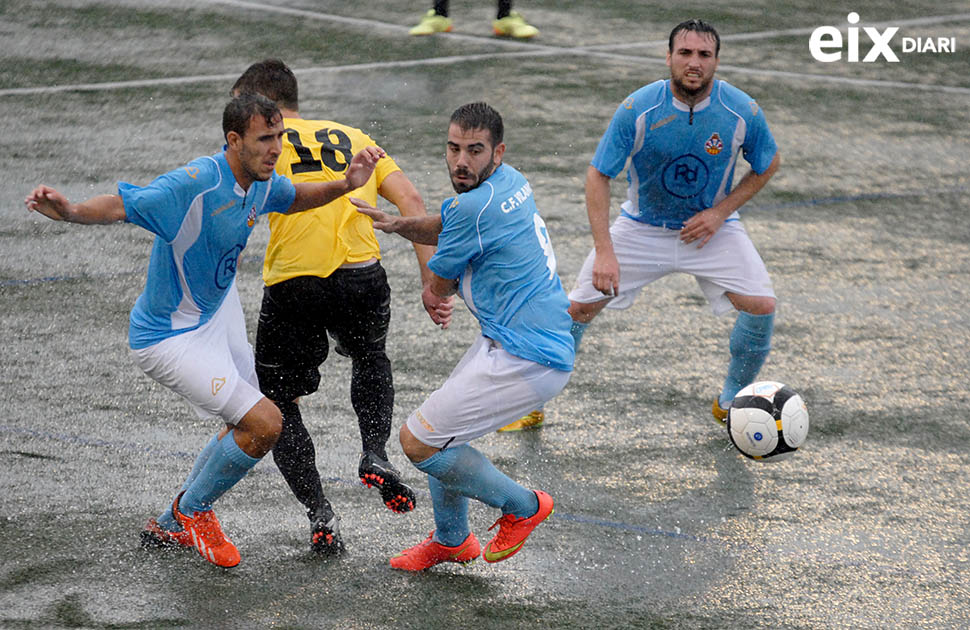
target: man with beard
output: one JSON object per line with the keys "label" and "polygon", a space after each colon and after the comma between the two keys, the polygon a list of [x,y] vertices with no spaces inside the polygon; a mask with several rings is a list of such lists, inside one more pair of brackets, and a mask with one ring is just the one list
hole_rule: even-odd
{"label": "man with beard", "polygon": [[[502,161],[505,149],[501,115],[483,102],[460,106],[451,116],[445,157],[456,196],[444,201],[440,216],[391,216],[359,200],[352,200],[362,212],[374,219],[374,228],[438,247],[427,266],[434,274],[426,290],[441,298],[459,293],[481,325],[481,334],[442,386],[412,413],[399,433],[403,450],[415,467],[428,475],[436,529],[422,542],[391,558],[390,565],[399,570],[421,571],[443,562],[471,563],[480,553],[487,562],[504,561],[519,551],[534,528],[553,513],[553,499],[543,491],[527,489],[502,473],[469,443],[552,398],[564,387],[571,373],[574,355],[567,298],[556,272],[556,260],[545,225],[537,210],[532,189],[523,175]],[[497,534],[482,549],[468,522],[469,497],[501,510]]]}
{"label": "man with beard", "polygon": [[26,207],[53,220],[85,224],[133,223],[155,234],[145,287],[130,314],[129,343],[134,360],[147,375],[188,400],[200,418],[219,418],[223,424],[202,450],[177,494],[157,518],[150,518],[140,535],[145,547],[194,547],[208,562],[227,568],[240,564],[240,552],[222,530],[212,505],[239,481],[271,450],[281,433],[281,410],[260,392],[235,279],[238,261],[259,216],[270,213],[296,213],[318,207],[366,184],[384,152],[376,146],[366,146],[353,156],[343,178],[331,181],[295,184],[273,171],[282,149],[283,118],[276,104],[260,95],[244,94],[227,103],[223,113],[224,149],[212,156],[200,157],[142,187],[120,182],[116,194],[103,194],[72,204],[62,193],[46,185],[37,186],[25,200]]}
{"label": "man with beard", "polygon": [[[622,309],[629,307],[644,286],[672,272],[693,274],[716,316],[735,310],[739,311],[730,338],[729,370],[720,394],[713,399],[712,414],[721,424],[737,391],[754,381],[769,352],[776,301],[767,269],[740,221],[737,210],[760,190],[778,169],[781,159],[762,110],[750,96],[722,80],[714,80],[721,40],[714,27],[696,18],[677,25],[670,34],[666,62],[670,69],[670,80],[659,80],[635,91],[618,107],[597,149],[586,175],[586,203],[594,244],[569,295],[574,338],[577,348],[587,325],[603,308]],[[614,224],[610,226],[610,180],[620,174],[629,162],[627,197]],[[732,190],[734,168],[740,152],[751,167]]]}

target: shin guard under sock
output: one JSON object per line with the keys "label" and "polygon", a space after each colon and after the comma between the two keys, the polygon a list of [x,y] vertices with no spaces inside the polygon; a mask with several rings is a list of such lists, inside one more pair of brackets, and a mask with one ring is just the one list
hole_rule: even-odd
{"label": "shin guard under sock", "polygon": [[414,465],[419,469],[437,478],[446,489],[483,502],[488,505],[501,509],[503,514],[513,514],[517,517],[527,517],[535,514],[538,509],[538,500],[534,492],[520,485],[500,471],[483,455],[468,444],[442,450],[425,460]]}
{"label": "shin guard under sock", "polygon": [[203,468],[179,500],[179,512],[190,517],[194,513],[210,510],[214,502],[246,475],[260,460],[246,454],[235,442],[234,431],[230,432],[220,440]]}
{"label": "shin guard under sock", "polygon": [[770,351],[774,317],[774,313],[756,315],[741,311],[738,315],[730,339],[730,351],[731,357],[725,382],[718,402],[722,408],[727,408],[740,389],[754,382]]}

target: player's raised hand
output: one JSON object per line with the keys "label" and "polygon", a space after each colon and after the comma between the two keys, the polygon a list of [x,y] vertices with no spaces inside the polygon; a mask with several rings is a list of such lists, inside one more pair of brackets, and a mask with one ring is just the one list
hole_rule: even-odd
{"label": "player's raised hand", "polygon": [[71,205],[65,196],[53,188],[45,185],[40,185],[33,190],[25,199],[25,204],[28,210],[37,212],[55,221],[69,221],[72,214],[71,209]]}
{"label": "player's raised hand", "polygon": [[123,202],[120,196],[111,194],[95,196],[81,203],[72,203],[60,192],[49,186],[41,185],[34,189],[25,200],[25,204],[28,210],[38,212],[53,220],[85,224],[107,224],[124,221],[126,216]]}
{"label": "player's raised hand", "polygon": [[353,189],[361,187],[370,179],[378,160],[386,155],[384,151],[378,147],[374,146],[368,146],[357,153],[353,157],[345,175],[346,179]]}

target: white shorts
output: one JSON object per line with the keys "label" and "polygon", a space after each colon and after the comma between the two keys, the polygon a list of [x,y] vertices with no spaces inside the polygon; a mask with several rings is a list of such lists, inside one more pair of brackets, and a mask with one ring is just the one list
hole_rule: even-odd
{"label": "white shorts", "polygon": [[235,425],[262,397],[256,376],[253,350],[247,339],[244,316],[234,282],[222,304],[210,320],[198,328],[169,338],[151,346],[131,351],[137,365],[151,378],[186,398],[194,407],[200,418],[220,417],[227,423]]}
{"label": "white shorts", "polygon": [[[642,288],[670,273],[679,272],[690,274],[694,276],[716,315],[722,315],[734,309],[725,292],[748,296],[775,297],[770,277],[763,262],[740,221],[732,220],[725,222],[704,247],[698,248],[697,243],[686,244],[680,241],[680,231],[644,224],[621,215],[609,229],[620,268],[620,283],[618,295],[606,306],[613,309],[624,309],[631,306]],[[572,302],[591,303],[609,299],[592,285],[592,271],[596,250],[590,252],[577,277],[575,287],[568,296]]]}
{"label": "white shorts", "polygon": [[548,402],[565,387],[571,373],[542,365],[510,354],[495,341],[481,335],[464,355],[444,384],[429,397],[407,420],[407,427],[414,436],[423,443],[436,448],[461,445],[481,436],[493,432]]}

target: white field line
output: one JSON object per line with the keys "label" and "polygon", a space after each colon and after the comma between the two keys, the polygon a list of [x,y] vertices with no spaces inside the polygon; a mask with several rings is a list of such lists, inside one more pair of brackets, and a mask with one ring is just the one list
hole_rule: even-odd
{"label": "white field line", "polygon": [[[308,68],[293,71],[297,74],[354,72],[447,65],[500,58],[581,55],[645,64],[664,65],[665,59],[622,54],[614,51],[666,46],[666,40],[570,47],[559,47],[487,37],[449,33],[434,36],[460,40],[484,42],[507,49],[506,51],[397,61],[388,61]],[[970,88],[944,85],[843,77],[818,74],[754,68],[721,64],[719,70],[747,75],[864,87],[903,89],[970,95]],[[163,86],[169,86],[235,80],[239,73],[232,73],[107,82],[1,89],[0,96],[37,95],[81,91],[85,92]],[[370,20],[254,3],[243,0],[209,0],[209,4],[219,4],[345,24],[361,28],[406,33],[409,27]],[[721,41],[747,41],[810,34],[815,26],[788,29],[724,35]],[[890,25],[901,26],[921,26],[970,20],[970,13],[964,13],[911,19],[888,23],[866,24],[878,28]]]}

